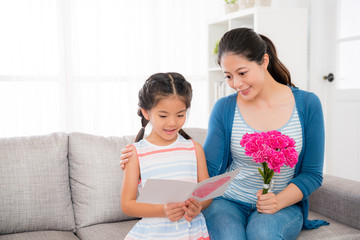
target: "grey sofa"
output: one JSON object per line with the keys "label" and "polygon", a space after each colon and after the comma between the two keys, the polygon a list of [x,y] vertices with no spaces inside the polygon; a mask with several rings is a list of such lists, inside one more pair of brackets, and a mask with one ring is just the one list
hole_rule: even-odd
{"label": "grey sofa", "polygon": [[[120,167],[120,152],[122,147],[134,141],[134,136],[110,137],[104,137],[75,132],[70,134],[62,133],[56,133],[40,136],[5,138],[0,139],[0,240],[60,240],[64,239],[101,240],[116,240],[123,239],[127,233],[138,220],[122,213],[120,201],[122,174]],[[311,212],[309,217],[328,220],[331,224],[315,230],[302,231],[298,239],[360,239],[360,183],[331,176],[325,175],[323,186],[312,195],[310,199]],[[206,130],[198,128],[185,129],[196,141],[203,143],[206,136]]]}

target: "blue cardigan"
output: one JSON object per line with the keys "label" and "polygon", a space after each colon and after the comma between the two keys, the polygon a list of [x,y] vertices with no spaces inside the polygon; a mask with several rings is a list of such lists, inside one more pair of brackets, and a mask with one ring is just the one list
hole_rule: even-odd
{"label": "blue cardigan", "polygon": [[[302,208],[304,219],[303,229],[312,229],[329,223],[322,220],[308,220],[309,203],[308,198],[312,192],[321,186],[323,177],[324,145],[325,140],[323,112],[319,98],[315,94],[300,90],[294,87],[291,87],[295,100],[301,124],[303,137],[303,146],[295,170],[295,175],[291,182],[297,186],[303,193],[303,199],[298,203]],[[230,143],[235,110],[237,93],[229,96],[219,99],[214,106],[209,121],[207,137],[204,144],[204,148],[209,174],[212,177],[224,173],[227,168],[232,162],[232,157],[230,151]]]}

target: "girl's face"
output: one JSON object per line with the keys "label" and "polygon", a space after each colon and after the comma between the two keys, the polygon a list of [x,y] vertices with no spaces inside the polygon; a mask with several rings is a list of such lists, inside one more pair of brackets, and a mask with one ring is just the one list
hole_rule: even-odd
{"label": "girl's face", "polygon": [[152,109],[148,110],[141,109],[145,118],[150,121],[152,127],[152,131],[149,137],[156,142],[157,145],[166,145],[176,140],[177,134],[184,124],[186,120],[186,113],[187,109],[185,103],[178,97],[174,95],[163,99],[158,102]]}
{"label": "girl's face", "polygon": [[264,59],[262,64],[260,65],[255,62],[247,60],[248,59],[240,55],[232,54],[225,54],[221,59],[220,64],[221,66],[228,84],[231,88],[235,89],[243,99],[248,100],[254,99],[262,88],[265,78],[267,70],[268,62],[268,55],[266,54],[264,55]]}

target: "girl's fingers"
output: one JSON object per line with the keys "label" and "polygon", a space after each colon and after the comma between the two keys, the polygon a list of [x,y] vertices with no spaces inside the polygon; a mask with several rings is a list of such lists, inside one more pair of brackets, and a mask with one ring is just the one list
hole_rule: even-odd
{"label": "girl's fingers", "polygon": [[185,206],[184,205],[185,216],[184,216],[187,221],[190,221],[197,216],[200,212],[202,208],[201,204],[199,203],[200,204],[194,203],[189,204],[191,205]]}
{"label": "girl's fingers", "polygon": [[191,215],[195,213],[197,210],[196,206],[192,204],[191,204],[186,207],[183,208],[185,209],[187,210],[185,210],[187,214],[191,214]]}
{"label": "girl's fingers", "polygon": [[168,203],[170,204],[165,204],[164,207],[166,213],[171,214],[172,214],[183,211],[183,209],[182,209],[184,205],[183,203]]}
{"label": "girl's fingers", "polygon": [[170,221],[175,221],[179,220],[183,217],[185,213],[183,209],[182,208],[184,204],[185,203],[172,203],[168,204],[165,204],[164,206],[164,210],[166,215]]}
{"label": "girl's fingers", "polygon": [[193,212],[201,211],[202,205],[201,207],[201,203],[200,203],[194,199],[190,198],[192,199],[188,199],[186,202],[187,207],[188,205],[188,209],[189,209]]}
{"label": "girl's fingers", "polygon": [[191,215],[193,211],[190,209],[189,208],[189,207],[184,206],[183,208],[183,212],[184,211],[186,215]]}
{"label": "girl's fingers", "polygon": [[177,208],[179,209],[174,209],[168,212],[170,216],[171,215],[177,215],[178,214],[183,215],[185,213],[183,209],[181,208]]}
{"label": "girl's fingers", "polygon": [[181,219],[184,215],[185,214],[183,210],[182,212],[180,212],[169,214],[166,216],[172,221],[176,221]]}
{"label": "girl's fingers", "polygon": [[184,211],[180,211],[178,212],[177,212],[171,215],[172,217],[173,218],[180,219],[184,216],[185,212]]}

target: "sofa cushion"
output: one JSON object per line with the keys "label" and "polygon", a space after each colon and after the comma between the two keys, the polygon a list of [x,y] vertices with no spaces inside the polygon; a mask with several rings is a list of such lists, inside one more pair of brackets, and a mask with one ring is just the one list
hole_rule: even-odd
{"label": "sofa cushion", "polygon": [[77,238],[73,232],[61,231],[40,231],[38,232],[32,232],[20,233],[4,235],[0,235],[0,240],[79,240],[79,238]]}
{"label": "sofa cushion", "polygon": [[67,134],[63,133],[54,133],[49,135],[25,137],[4,138],[0,139],[0,234],[4,234],[29,231],[56,230],[72,231],[75,227],[74,216],[71,200],[69,182],[68,159],[67,161],[68,138]]}
{"label": "sofa cushion", "polygon": [[125,221],[112,223],[100,224],[87,227],[79,229],[77,232],[78,237],[82,240],[100,240],[98,239],[115,240],[124,239],[127,234],[137,222],[139,220],[133,220],[129,221]]}
{"label": "sofa cushion", "polygon": [[184,128],[184,130],[193,140],[197,142],[203,146],[206,138],[207,133],[207,129],[199,128]]}
{"label": "sofa cushion", "polygon": [[354,228],[343,224],[336,221],[314,212],[309,211],[309,219],[320,219],[325,220],[331,224],[326,226],[322,226],[317,229],[306,230],[302,230],[300,236],[296,240],[332,240],[330,239],[337,240],[356,240],[360,239],[360,230]]}
{"label": "sofa cushion", "polygon": [[313,211],[330,218],[335,219],[340,223],[351,226],[360,230],[360,191],[358,190],[360,187],[360,182],[348,179],[346,179],[326,174],[324,174],[324,178],[322,186],[312,193],[309,198],[310,204],[309,206],[311,211]]}
{"label": "sofa cushion", "polygon": [[105,137],[75,132],[70,134],[69,139],[69,153],[70,175],[70,180],[75,217],[76,225],[77,229],[87,226],[102,223],[126,220],[135,218],[124,215],[121,209],[121,196],[122,178],[123,172],[120,167],[120,160],[121,150],[125,145],[134,141],[134,137]]}

